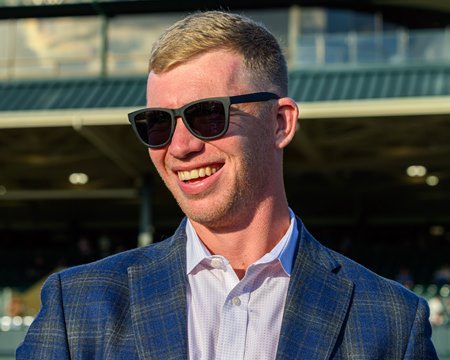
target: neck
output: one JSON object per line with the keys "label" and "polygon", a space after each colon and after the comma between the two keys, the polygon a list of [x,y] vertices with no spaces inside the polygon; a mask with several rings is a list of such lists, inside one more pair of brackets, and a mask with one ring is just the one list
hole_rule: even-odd
{"label": "neck", "polygon": [[218,228],[207,226],[191,221],[193,226],[201,240],[212,254],[225,256],[240,279],[245,275],[245,272],[250,265],[272,250],[281,239],[286,232],[290,224],[290,219],[288,207],[285,201],[283,205],[275,206],[269,199],[266,203],[259,204],[258,208],[250,212],[247,208],[244,213],[234,217],[234,221],[227,222],[229,225]]}

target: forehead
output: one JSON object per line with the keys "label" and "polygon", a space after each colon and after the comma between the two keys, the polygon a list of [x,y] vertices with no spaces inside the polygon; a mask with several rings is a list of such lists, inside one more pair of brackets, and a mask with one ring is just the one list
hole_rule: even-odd
{"label": "forehead", "polygon": [[232,52],[223,50],[218,50],[202,54],[163,73],[157,74],[150,72],[147,84],[147,106],[152,107],[169,107],[174,108],[182,106],[188,103],[202,98],[237,95],[253,90],[250,80],[250,75],[243,63],[241,56]]}

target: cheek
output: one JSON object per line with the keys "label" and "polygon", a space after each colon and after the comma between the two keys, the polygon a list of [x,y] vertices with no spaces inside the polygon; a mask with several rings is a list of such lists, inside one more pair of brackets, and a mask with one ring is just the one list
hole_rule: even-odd
{"label": "cheek", "polygon": [[165,153],[163,149],[158,149],[152,150],[154,149],[149,149],[149,155],[152,162],[158,171],[159,172],[161,173],[161,171],[164,167],[164,161]]}

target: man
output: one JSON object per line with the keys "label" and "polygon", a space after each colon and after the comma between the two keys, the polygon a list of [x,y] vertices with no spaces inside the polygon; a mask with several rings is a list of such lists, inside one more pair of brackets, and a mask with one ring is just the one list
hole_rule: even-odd
{"label": "man", "polygon": [[294,137],[298,112],[295,102],[287,96],[287,69],[279,45],[268,31],[246,18],[222,12],[205,12],[189,16],[168,29],[154,46],[151,55],[147,89],[147,108],[130,114],[129,118],[140,140],[148,147],[153,164],[187,216],[171,238],[161,243],[119,254],[95,263],[73,268],[51,276],[42,290],[42,308],[17,353],[18,359],[328,359],[435,359],[426,302],[396,283],[382,278],[318,243],[289,208],[284,189],[282,170],[283,150]]}

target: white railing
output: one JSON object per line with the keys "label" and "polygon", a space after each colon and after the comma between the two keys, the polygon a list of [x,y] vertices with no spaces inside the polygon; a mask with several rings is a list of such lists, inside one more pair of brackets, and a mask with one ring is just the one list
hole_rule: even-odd
{"label": "white railing", "polygon": [[[396,31],[392,32],[369,33],[319,34],[298,35],[297,41],[291,43],[291,47],[288,51],[290,69],[329,65],[392,64],[437,63],[450,62],[450,28],[438,30]],[[91,54],[76,55],[67,53],[60,57],[58,53],[52,56],[47,52],[36,53],[30,56],[18,55],[13,51],[0,51],[0,79],[79,77],[89,77],[101,75],[129,75],[145,73],[147,67],[148,49],[138,47],[129,52],[119,53],[107,50],[103,52],[96,48],[97,37],[89,47]]]}
{"label": "white railing", "polygon": [[321,34],[299,35],[292,63],[292,67],[303,67],[307,65],[342,64],[400,64],[423,63],[450,62],[450,28],[443,30],[429,30],[399,31],[372,33],[361,33],[353,32],[342,34]]}

